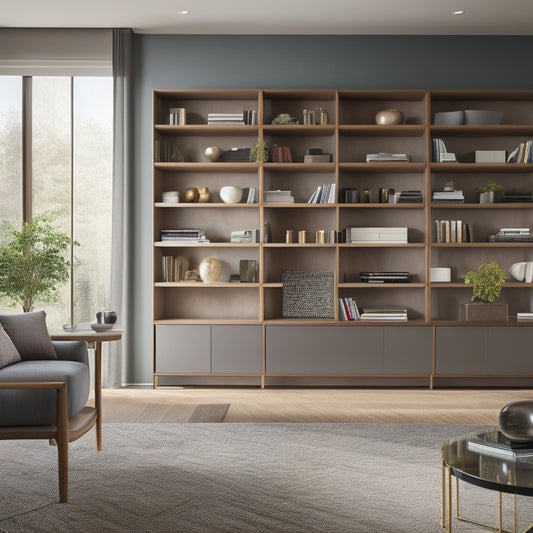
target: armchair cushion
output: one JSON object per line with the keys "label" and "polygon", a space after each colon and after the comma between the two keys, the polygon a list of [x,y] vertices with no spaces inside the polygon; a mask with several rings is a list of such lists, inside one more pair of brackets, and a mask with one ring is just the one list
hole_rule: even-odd
{"label": "armchair cushion", "polygon": [[23,361],[36,360],[56,360],[57,356],[48,332],[46,324],[46,315],[44,311],[36,311],[27,313],[7,315],[0,315],[0,323],[14,345]]}
{"label": "armchair cushion", "polygon": [[[4,367],[0,372],[0,382],[32,382],[63,381],[67,382],[68,402],[68,414],[69,418],[79,412],[87,403],[90,390],[90,377],[88,365],[78,361],[58,360],[54,361],[46,360],[44,361],[24,361]],[[2,389],[0,393],[0,426],[44,426],[56,424],[57,413],[56,390],[52,389],[33,389],[29,390],[11,389]]]}
{"label": "armchair cushion", "polygon": [[13,343],[8,335],[0,323],[0,369],[7,366],[21,361],[21,357]]}

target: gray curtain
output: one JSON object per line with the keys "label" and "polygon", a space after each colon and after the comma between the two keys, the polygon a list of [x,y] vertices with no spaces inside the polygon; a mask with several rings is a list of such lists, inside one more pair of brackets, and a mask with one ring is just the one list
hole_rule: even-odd
{"label": "gray curtain", "polygon": [[132,48],[133,34],[130,29],[113,29],[113,69],[114,91],[114,143],[112,240],[111,307],[118,311],[118,323],[123,331],[122,341],[106,343],[108,354],[104,354],[104,361],[107,360],[107,368],[104,367],[104,387],[119,387],[123,384],[129,349],[130,339],[128,326],[131,322],[130,317],[129,284],[131,278],[129,257],[129,232],[131,215],[130,210],[131,203],[132,163],[131,137],[132,123]]}

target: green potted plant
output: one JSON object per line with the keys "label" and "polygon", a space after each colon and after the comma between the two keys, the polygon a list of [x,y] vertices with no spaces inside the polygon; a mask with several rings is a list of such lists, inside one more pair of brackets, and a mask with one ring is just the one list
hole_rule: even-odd
{"label": "green potted plant", "polygon": [[20,230],[16,229],[10,222],[4,221],[0,228],[0,296],[5,297],[13,305],[21,305],[24,313],[31,311],[37,301],[50,302],[57,300],[57,287],[68,280],[70,264],[66,254],[72,242],[68,235],[55,229],[51,215],[42,215],[33,218],[30,222],[23,223]]}
{"label": "green potted plant", "polygon": [[479,199],[480,203],[492,203],[497,202],[504,188],[493,180],[488,180],[485,184],[478,187],[477,191],[479,194]]}
{"label": "green potted plant", "polygon": [[472,284],[472,295],[471,299],[473,303],[466,304],[466,320],[472,320],[503,321],[507,321],[508,313],[507,304],[503,303],[497,304],[493,303],[501,294],[502,286],[508,278],[506,271],[496,262],[488,262],[479,266],[477,270],[470,270],[461,276],[464,281]]}

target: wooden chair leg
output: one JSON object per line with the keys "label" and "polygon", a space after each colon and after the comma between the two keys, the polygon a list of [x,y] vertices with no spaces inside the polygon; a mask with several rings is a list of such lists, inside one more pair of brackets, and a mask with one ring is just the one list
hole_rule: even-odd
{"label": "wooden chair leg", "polygon": [[58,470],[59,494],[60,503],[68,503],[68,436],[69,432],[68,415],[67,386],[65,382],[58,390],[58,405],[57,428],[57,432]]}

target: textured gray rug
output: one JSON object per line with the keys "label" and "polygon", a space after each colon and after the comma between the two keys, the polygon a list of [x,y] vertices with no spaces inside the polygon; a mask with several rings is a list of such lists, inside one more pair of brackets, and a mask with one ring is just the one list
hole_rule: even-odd
{"label": "textured gray rug", "polygon": [[[104,451],[95,452],[93,433],[70,445],[70,504],[57,504],[56,450],[41,441],[0,441],[0,532],[202,532],[250,533],[255,532],[342,533],[346,532],[391,533],[424,533],[439,532],[441,486],[440,445],[444,439],[479,428],[471,426],[449,426],[394,424],[104,424]],[[464,494],[470,499],[466,506],[487,519],[495,519],[497,501],[492,493],[474,487],[474,492]],[[456,531],[483,531],[480,527],[460,524]],[[519,499],[519,511],[530,502]]]}

